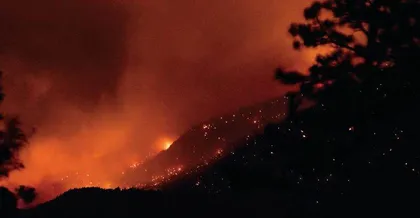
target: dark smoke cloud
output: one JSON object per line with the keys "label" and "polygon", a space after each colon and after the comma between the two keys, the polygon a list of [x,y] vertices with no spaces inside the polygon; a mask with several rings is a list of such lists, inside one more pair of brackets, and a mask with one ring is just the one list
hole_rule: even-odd
{"label": "dark smoke cloud", "polygon": [[[36,126],[39,131],[34,137],[31,146],[23,155],[28,168],[11,178],[15,181],[32,177],[34,182],[40,182],[45,177],[75,169],[94,170],[107,174],[119,169],[137,155],[142,156],[157,147],[156,143],[163,138],[175,138],[190,126],[207,118],[282,94],[288,89],[273,81],[273,69],[279,65],[302,69],[309,63],[312,52],[301,54],[292,51],[290,38],[286,32],[290,22],[302,19],[302,9],[310,0],[283,1],[275,0],[152,0],[135,1],[107,0],[26,0],[0,1],[0,68],[6,73],[5,82],[7,98],[3,105],[6,110],[19,114],[26,126]],[[52,158],[48,161],[37,156],[48,156]],[[68,167],[68,162],[75,163]]]}
{"label": "dark smoke cloud", "polygon": [[[45,0],[38,1],[24,0],[16,0],[0,2],[0,53],[2,57],[1,66],[6,73],[20,75],[10,75],[11,79],[21,86],[22,80],[27,79],[21,74],[30,75],[28,79],[40,86],[47,86],[48,91],[58,98],[63,98],[68,102],[84,106],[97,103],[103,95],[114,96],[117,88],[118,81],[124,69],[127,51],[127,47],[125,43],[126,35],[126,27],[129,16],[124,6],[117,2],[96,0],[92,1],[76,0],[67,1]],[[44,80],[49,80],[48,84],[41,84]],[[52,101],[42,105],[53,105]],[[23,87],[12,87],[18,89]]]}
{"label": "dark smoke cloud", "polygon": [[[277,95],[283,91],[272,79],[273,69],[280,64],[286,64],[291,67],[299,65],[303,62],[298,58],[298,54],[292,51],[290,37],[287,36],[287,27],[291,21],[301,19],[302,8],[306,1],[285,2],[276,0],[266,0],[262,1],[246,0],[239,1],[229,0],[200,1],[186,0],[174,1],[166,0],[158,1],[144,1],[133,10],[139,10],[138,27],[132,35],[130,43],[134,47],[132,56],[134,63],[130,62],[130,66],[134,75],[128,75],[130,81],[146,81],[142,91],[143,95],[152,96],[151,101],[159,101],[168,106],[177,121],[181,119],[188,124],[212,115],[234,109],[240,106],[256,102]],[[125,84],[128,88],[131,84]]]}

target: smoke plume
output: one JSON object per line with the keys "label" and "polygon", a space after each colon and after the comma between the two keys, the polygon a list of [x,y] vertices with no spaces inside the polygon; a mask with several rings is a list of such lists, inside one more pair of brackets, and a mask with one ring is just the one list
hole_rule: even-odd
{"label": "smoke plume", "polygon": [[[4,83],[6,96],[2,109],[19,116],[29,133],[34,126],[36,130],[31,139],[31,145],[21,154],[27,169],[12,174],[8,182],[15,184],[39,185],[53,179],[60,179],[69,172],[95,172],[91,176],[99,180],[110,180],[132,162],[162,148],[161,142],[164,137],[174,139],[192,125],[216,115],[283,94],[287,89],[273,81],[273,69],[280,65],[285,67],[303,69],[311,62],[314,52],[298,53],[293,51],[287,29],[290,22],[302,20],[302,9],[311,1],[299,0],[290,2],[274,0],[202,0],[146,0],[142,1],[94,0],[89,1],[81,0],[62,1],[50,0],[15,0],[0,2],[0,67],[5,73]],[[63,183],[64,188],[74,187],[73,183]]]}

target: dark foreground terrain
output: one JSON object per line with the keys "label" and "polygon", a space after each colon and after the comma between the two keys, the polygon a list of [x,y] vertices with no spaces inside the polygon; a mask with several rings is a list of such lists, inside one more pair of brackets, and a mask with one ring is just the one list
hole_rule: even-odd
{"label": "dark foreground terrain", "polygon": [[125,190],[107,190],[96,188],[85,188],[70,191],[52,201],[29,210],[19,211],[21,217],[160,217],[164,216],[179,217],[229,217],[233,216],[250,217],[259,217],[263,215],[267,216],[269,212],[276,214],[281,214],[280,203],[274,204],[265,204],[266,200],[261,201],[261,193],[251,194],[247,196],[255,195],[253,199],[248,199],[230,196],[221,197],[211,196],[203,194],[183,192],[185,193],[165,193],[158,191],[145,191],[133,189]]}
{"label": "dark foreground terrain", "polygon": [[133,189],[123,190],[106,190],[95,188],[88,188],[71,190],[51,201],[32,209],[17,211],[19,217],[159,217],[163,216],[182,217],[366,217],[418,217],[418,206],[420,202],[420,160],[416,123],[418,119],[416,103],[407,108],[397,105],[385,105],[387,109],[368,117],[360,116],[364,109],[354,110],[354,115],[344,117],[339,113],[329,111],[320,105],[304,111],[294,118],[266,126],[264,133],[244,138],[234,150],[221,156],[218,160],[196,171],[191,170],[161,185],[159,191],[149,191]]}

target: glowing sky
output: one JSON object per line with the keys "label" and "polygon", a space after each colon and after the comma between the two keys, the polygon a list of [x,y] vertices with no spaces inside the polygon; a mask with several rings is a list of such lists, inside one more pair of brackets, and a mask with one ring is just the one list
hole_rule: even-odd
{"label": "glowing sky", "polygon": [[175,138],[192,125],[216,115],[282,94],[286,89],[273,81],[273,70],[278,66],[302,69],[310,63],[313,52],[299,53],[292,50],[291,39],[287,33],[288,25],[293,21],[302,20],[303,8],[311,1],[307,0],[283,1],[279,0],[137,0],[118,1],[114,0],[70,0],[66,1],[46,0],[14,0],[0,2],[0,67],[5,73],[4,85],[7,96],[2,109],[20,116],[25,128],[36,127],[37,131],[32,140],[32,144],[22,155],[28,169],[12,175],[11,180],[20,183],[38,183],[48,177],[71,170],[94,169],[106,176],[136,159],[162,147],[162,140]]}

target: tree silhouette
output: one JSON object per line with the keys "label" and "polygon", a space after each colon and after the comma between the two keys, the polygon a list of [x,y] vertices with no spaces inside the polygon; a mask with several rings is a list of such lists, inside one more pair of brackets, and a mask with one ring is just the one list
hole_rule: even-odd
{"label": "tree silhouette", "polygon": [[[0,179],[7,177],[11,171],[22,169],[24,166],[18,156],[18,152],[27,144],[27,139],[23,131],[19,128],[20,124],[16,117],[6,118],[0,112],[0,121],[1,125],[0,132]],[[25,203],[30,203],[35,199],[36,195],[35,189],[30,187],[21,186],[16,189],[17,194],[16,195],[5,187],[0,187],[0,213],[1,217],[13,217],[17,207],[17,200],[19,196]],[[4,95],[1,85],[0,88],[0,103],[4,100]],[[0,81],[2,74],[0,70]]]}
{"label": "tree silhouette", "polygon": [[17,205],[17,199],[15,195],[5,187],[0,187],[0,216],[3,217],[14,217],[16,211]]}
{"label": "tree silhouette", "polygon": [[[7,177],[11,171],[16,170],[22,169],[24,167],[21,161],[17,155],[20,149],[21,149],[27,144],[27,140],[25,135],[19,127],[20,124],[17,118],[6,118],[0,113],[0,120],[2,127],[0,130],[0,179],[3,177]],[[0,101],[2,101],[4,96],[3,92],[0,86]],[[0,80],[1,78],[1,71],[0,73]]]}
{"label": "tree silhouette", "polygon": [[[356,102],[363,103],[359,110],[365,110],[375,104],[386,96],[401,94],[402,89],[412,91],[420,83],[414,78],[419,70],[420,46],[420,26],[417,18],[420,13],[420,0],[325,0],[315,2],[309,7],[304,10],[305,23],[292,23],[288,32],[294,37],[293,47],[298,50],[305,48],[314,48],[325,47],[330,48],[331,52],[325,55],[318,55],[315,64],[308,69],[308,74],[294,71],[287,72],[280,68],[275,71],[276,79],[285,84],[296,84],[300,85],[298,93],[307,98],[317,100],[320,104],[332,107],[339,107],[340,111],[350,108]],[[378,93],[379,86],[387,91],[387,93]],[[290,109],[296,109],[295,105]]]}
{"label": "tree silhouette", "polygon": [[[355,201],[375,205],[371,210],[378,211],[375,207],[385,208],[389,205],[400,208],[404,204],[409,204],[411,200],[402,202],[399,197],[411,192],[416,197],[420,191],[418,187],[419,173],[411,174],[403,167],[413,163],[409,170],[413,172],[419,167],[418,157],[420,152],[416,127],[420,118],[417,88],[420,84],[416,77],[420,70],[420,28],[418,19],[420,12],[420,0],[324,0],[315,2],[304,10],[305,22],[291,24],[289,32],[294,39],[293,47],[298,50],[309,48],[328,48],[329,53],[317,56],[314,64],[306,72],[288,71],[280,68],[275,71],[275,78],[284,84],[299,85],[298,91],[288,94],[290,102],[289,113],[294,116],[301,97],[317,101],[314,107],[301,113],[293,119],[300,120],[291,128],[287,125],[272,128],[271,132],[284,129],[283,137],[281,131],[269,135],[273,142],[279,142],[282,158],[288,167],[305,176],[309,190],[322,190],[320,196],[329,201],[326,211],[336,207],[331,205],[351,205],[356,208]],[[318,179],[324,175],[334,175],[334,181],[328,178],[328,185],[321,187]],[[304,137],[293,137],[293,129],[298,134],[303,133]],[[313,169],[315,177],[310,181],[310,174]],[[341,193],[352,193],[342,198]]]}
{"label": "tree silhouette", "polygon": [[35,199],[37,195],[35,188],[22,185],[15,189],[16,195],[26,204],[32,203]]}

